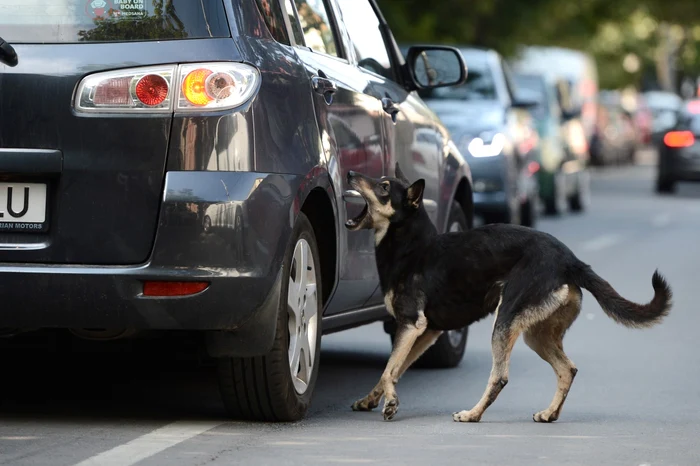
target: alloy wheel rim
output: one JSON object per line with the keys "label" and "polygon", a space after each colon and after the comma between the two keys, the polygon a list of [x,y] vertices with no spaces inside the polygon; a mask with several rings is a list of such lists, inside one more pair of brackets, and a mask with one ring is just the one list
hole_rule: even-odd
{"label": "alloy wheel rim", "polygon": [[309,244],[305,239],[301,239],[296,243],[289,272],[287,298],[289,341],[288,355],[289,367],[295,389],[299,395],[305,393],[310,383],[316,361],[316,351],[318,324],[318,310],[316,272],[316,264]]}

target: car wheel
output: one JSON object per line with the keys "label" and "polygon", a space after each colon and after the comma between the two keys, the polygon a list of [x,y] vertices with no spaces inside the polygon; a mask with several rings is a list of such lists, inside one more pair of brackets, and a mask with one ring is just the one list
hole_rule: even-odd
{"label": "car wheel", "polygon": [[[468,332],[468,326],[461,329],[444,332],[437,340],[419,359],[416,363],[417,367],[432,368],[445,368],[456,367],[461,361],[465,352]],[[466,217],[459,202],[454,201],[451,208],[448,223],[448,231],[453,232],[465,231],[469,229]]]}
{"label": "car wheel", "polygon": [[577,184],[575,193],[568,199],[569,207],[573,212],[582,212],[590,203],[590,176],[587,170],[578,173]]}
{"label": "car wheel", "polygon": [[281,294],[274,345],[271,351],[264,356],[249,358],[220,358],[218,362],[219,385],[223,400],[229,414],[236,419],[263,421],[297,421],[304,417],[309,407],[319,368],[321,333],[321,279],[319,254],[312,226],[304,214],[300,213],[284,258]]}
{"label": "car wheel", "polygon": [[552,216],[557,216],[562,214],[565,212],[567,203],[566,192],[566,181],[563,173],[557,172],[554,176],[553,195],[545,200],[545,214]]}
{"label": "car wheel", "polygon": [[676,190],[676,181],[670,178],[665,176],[659,175],[656,182],[656,193],[667,194],[674,193]]}
{"label": "car wheel", "polygon": [[536,227],[537,219],[537,210],[536,203],[534,199],[531,198],[521,205],[521,225],[532,228]]}

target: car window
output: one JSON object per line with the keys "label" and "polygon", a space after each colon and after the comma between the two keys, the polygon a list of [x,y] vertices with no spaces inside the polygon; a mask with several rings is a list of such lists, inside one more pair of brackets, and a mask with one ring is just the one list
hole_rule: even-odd
{"label": "car window", "polygon": [[191,0],[122,0],[118,2],[109,0],[6,0],[0,1],[0,33],[6,41],[18,43],[66,43],[89,42],[111,42],[186,39],[216,37],[231,37],[222,0],[203,0],[195,2]]}
{"label": "car window", "polygon": [[295,4],[302,29],[306,46],[317,52],[333,56],[338,56],[336,41],[326,5],[323,0],[295,0]]}
{"label": "car window", "polygon": [[288,34],[280,5],[277,0],[256,0],[259,9],[264,18],[266,24],[270,32],[276,41],[288,45],[290,45]]}
{"label": "car window", "polygon": [[549,115],[550,105],[550,96],[546,82],[540,77],[529,75],[514,75],[515,84],[517,87],[516,91],[518,95],[530,94],[538,100],[539,104],[530,110],[533,116],[537,119],[544,119]]}
{"label": "car window", "polygon": [[368,0],[338,0],[344,22],[351,40],[359,66],[389,79],[394,79],[390,57],[380,29],[380,23],[377,16]]}
{"label": "car window", "polygon": [[300,45],[304,45],[304,37],[293,0],[284,0],[285,8],[291,25],[292,31],[293,36],[296,43]]}

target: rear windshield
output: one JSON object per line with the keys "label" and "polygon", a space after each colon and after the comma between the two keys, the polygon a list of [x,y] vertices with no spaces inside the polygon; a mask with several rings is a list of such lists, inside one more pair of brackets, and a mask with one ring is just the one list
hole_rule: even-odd
{"label": "rear windshield", "polygon": [[222,0],[0,0],[0,37],[11,43],[62,43],[85,42],[109,42],[187,39],[230,36]]}

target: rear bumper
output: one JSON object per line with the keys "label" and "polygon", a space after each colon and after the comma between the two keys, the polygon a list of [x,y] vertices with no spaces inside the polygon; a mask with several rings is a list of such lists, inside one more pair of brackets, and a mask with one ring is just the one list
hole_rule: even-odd
{"label": "rear bumper", "polygon": [[[147,263],[137,266],[60,266],[25,264],[0,265],[0,328],[105,328],[208,330],[233,330],[242,334],[258,332],[262,336],[274,331],[279,289],[279,279],[285,249],[292,230],[296,192],[302,178],[293,175],[223,172],[168,172],[154,248]],[[143,284],[145,280],[206,281],[211,285],[205,290],[193,296],[171,298],[143,297]],[[257,319],[273,306],[272,316],[264,315],[262,325]]]}
{"label": "rear bumper", "polygon": [[675,150],[664,148],[659,155],[664,158],[660,162],[663,167],[665,175],[679,181],[700,181],[700,148],[683,149]]}

